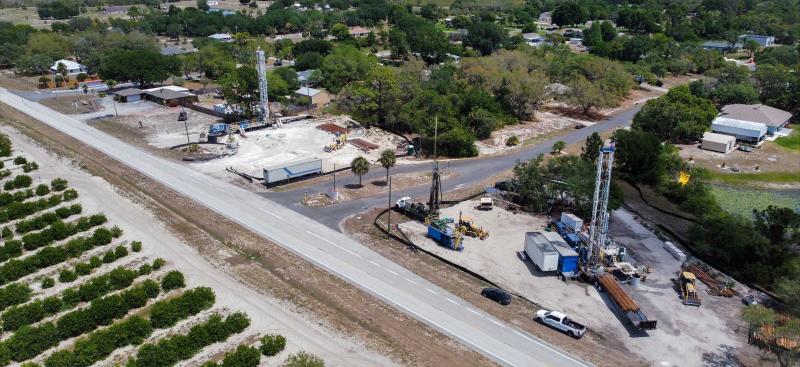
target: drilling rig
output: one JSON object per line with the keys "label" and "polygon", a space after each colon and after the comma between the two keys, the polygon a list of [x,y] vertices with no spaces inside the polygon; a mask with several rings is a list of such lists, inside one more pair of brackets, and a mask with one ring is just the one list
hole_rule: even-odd
{"label": "drilling rig", "polygon": [[260,112],[258,124],[263,124],[268,122],[270,115],[268,100],[268,84],[266,74],[265,52],[259,47],[256,52],[257,64],[257,71],[259,83],[259,114]]}
{"label": "drilling rig", "polygon": [[608,209],[608,205],[611,183],[611,176],[615,149],[612,143],[611,147],[600,147],[600,153],[597,159],[597,169],[592,211],[592,218],[590,226],[590,232],[589,251],[587,255],[588,262],[587,267],[589,271],[596,267],[600,262],[602,249],[606,247],[609,214]]}

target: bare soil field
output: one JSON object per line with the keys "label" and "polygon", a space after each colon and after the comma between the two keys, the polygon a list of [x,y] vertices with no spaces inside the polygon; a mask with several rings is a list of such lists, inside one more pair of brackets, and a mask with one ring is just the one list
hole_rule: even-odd
{"label": "bare soil field", "polygon": [[750,152],[733,150],[727,154],[701,149],[699,144],[678,145],[681,157],[688,160],[694,164],[712,171],[729,173],[733,169],[737,169],[743,172],[800,172],[800,152],[785,149],[770,141],[766,141],[759,147]]}
{"label": "bare soil field", "polygon": [[[494,365],[489,360],[381,302],[376,302],[367,294],[282,249],[248,232],[237,225],[128,168],[77,142],[61,133],[20,114],[3,105],[0,110],[8,123],[53,151],[73,161],[75,165],[109,182],[116,190],[152,213],[174,235],[186,243],[206,261],[256,292],[273,298],[329,329],[363,343],[367,349],[386,355],[396,363],[415,366],[443,365],[480,366]],[[347,352],[343,357],[359,352]]]}
{"label": "bare soil field", "polygon": [[46,98],[38,102],[49,107],[59,112],[67,114],[82,114],[97,111],[103,107],[97,103],[98,99],[91,95],[73,95],[69,96],[60,96],[56,98]]}

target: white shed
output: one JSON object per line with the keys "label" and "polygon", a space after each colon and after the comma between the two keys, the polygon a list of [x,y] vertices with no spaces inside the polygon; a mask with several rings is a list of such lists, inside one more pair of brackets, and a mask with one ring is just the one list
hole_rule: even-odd
{"label": "white shed", "polygon": [[764,139],[768,129],[765,124],[728,118],[719,116],[713,121],[711,128],[712,132],[721,134],[734,136],[738,140],[744,141],[752,143],[757,143]]}
{"label": "white shed", "polygon": [[736,139],[734,136],[714,133],[709,132],[704,133],[701,148],[726,154],[732,150],[735,144]]}

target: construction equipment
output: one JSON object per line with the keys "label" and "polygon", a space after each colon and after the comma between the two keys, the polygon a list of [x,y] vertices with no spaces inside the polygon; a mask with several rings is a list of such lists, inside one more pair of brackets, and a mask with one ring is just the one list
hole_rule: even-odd
{"label": "construction equipment", "polygon": [[347,142],[347,134],[341,134],[337,133],[333,143],[324,147],[324,151],[327,152],[331,152],[343,148]]}
{"label": "construction equipment", "polygon": [[680,271],[678,280],[680,288],[683,304],[691,306],[695,306],[699,307],[701,305],[701,301],[697,291],[696,284],[696,277],[694,273],[687,271]]}
{"label": "construction equipment", "polygon": [[266,123],[270,117],[270,113],[268,101],[268,83],[266,73],[265,52],[259,47],[256,52],[257,71],[259,83],[259,122]]}
{"label": "construction equipment", "polygon": [[453,222],[452,218],[443,218],[441,219],[436,219],[429,222],[428,229],[428,236],[436,242],[453,250],[462,251],[463,249],[462,241],[463,237],[461,232],[452,226]]}
{"label": "construction equipment", "polygon": [[481,227],[475,225],[471,217],[467,216],[461,216],[460,214],[459,219],[458,230],[470,237],[477,238],[481,240],[485,240],[489,236],[489,232],[485,230]]}
{"label": "construction equipment", "polygon": [[735,296],[739,296],[738,292],[731,288],[731,283],[717,280],[710,274],[704,270],[699,266],[695,264],[690,264],[683,269],[686,271],[692,272],[697,278],[699,280],[708,286],[708,293],[714,296],[720,296],[729,298]]}
{"label": "construction equipment", "polygon": [[430,213],[428,209],[424,203],[413,203],[410,197],[406,196],[407,197],[403,197],[396,201],[395,206],[396,211],[414,220],[421,222],[425,222]]}
{"label": "construction equipment", "polygon": [[588,257],[589,267],[597,266],[601,260],[601,248],[605,247],[607,235],[609,214],[607,209],[610,194],[612,166],[615,149],[613,145],[611,147],[600,147],[600,154],[597,159],[597,167],[595,189],[593,198],[592,219],[590,227],[590,242]]}
{"label": "construction equipment", "polygon": [[657,320],[649,320],[641,310],[638,305],[622,288],[615,278],[609,274],[603,274],[596,277],[596,283],[599,289],[606,291],[610,299],[617,307],[636,328],[643,330],[651,330],[656,329],[657,324]]}
{"label": "construction equipment", "polygon": [[482,210],[491,211],[493,208],[493,199],[490,197],[481,197],[479,203],[479,209]]}

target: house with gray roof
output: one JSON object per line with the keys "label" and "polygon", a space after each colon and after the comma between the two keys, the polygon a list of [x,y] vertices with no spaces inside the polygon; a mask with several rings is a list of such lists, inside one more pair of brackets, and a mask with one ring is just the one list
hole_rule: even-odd
{"label": "house with gray roof", "polygon": [[754,104],[750,105],[742,104],[727,105],[722,108],[720,116],[732,119],[760,123],[767,126],[767,135],[773,135],[787,125],[792,117],[791,113],[772,107],[761,104]]}

